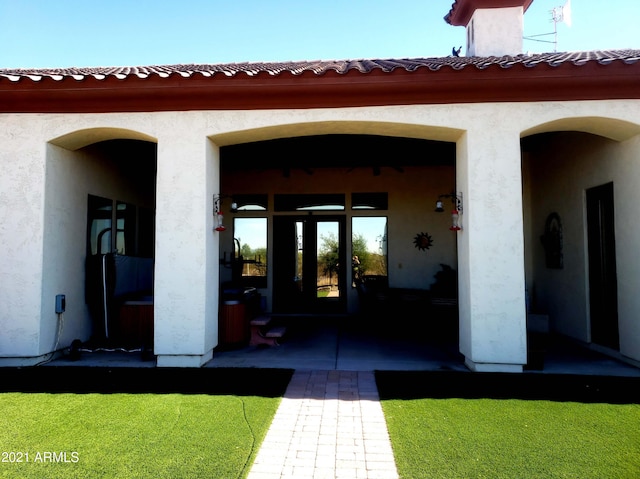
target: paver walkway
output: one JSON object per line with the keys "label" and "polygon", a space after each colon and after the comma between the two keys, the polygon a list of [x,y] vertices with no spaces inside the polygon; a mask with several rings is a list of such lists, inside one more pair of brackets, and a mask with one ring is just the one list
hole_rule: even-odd
{"label": "paver walkway", "polygon": [[373,372],[332,371],[296,371],[293,376],[248,477],[254,479],[296,478],[331,479],[347,478],[352,479],[393,479],[398,477],[397,471]]}

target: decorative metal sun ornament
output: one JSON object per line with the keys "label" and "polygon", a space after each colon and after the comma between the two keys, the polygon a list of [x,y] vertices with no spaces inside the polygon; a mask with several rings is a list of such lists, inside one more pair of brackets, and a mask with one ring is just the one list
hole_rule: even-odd
{"label": "decorative metal sun ornament", "polygon": [[427,233],[418,233],[414,239],[414,246],[420,250],[426,250],[430,248],[433,244],[433,240],[431,236]]}

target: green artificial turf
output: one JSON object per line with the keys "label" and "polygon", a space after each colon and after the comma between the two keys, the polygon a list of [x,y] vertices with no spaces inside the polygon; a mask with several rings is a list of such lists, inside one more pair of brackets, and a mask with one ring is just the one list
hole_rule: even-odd
{"label": "green artificial turf", "polygon": [[171,478],[234,478],[246,476],[280,402],[280,398],[225,395],[142,394],[4,393],[0,395],[0,440],[2,455],[0,466],[0,478],[36,478],[93,478]]}
{"label": "green artificial turf", "polygon": [[382,401],[400,477],[408,479],[429,478],[550,479],[554,478],[597,479],[628,479],[640,477],[640,404],[620,404],[565,402],[538,400],[500,399],[426,399],[390,399]]}

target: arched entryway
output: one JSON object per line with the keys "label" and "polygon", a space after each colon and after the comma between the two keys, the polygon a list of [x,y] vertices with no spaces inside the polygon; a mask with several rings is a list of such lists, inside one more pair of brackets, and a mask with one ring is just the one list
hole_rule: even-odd
{"label": "arched entryway", "polygon": [[[369,328],[385,328],[394,336],[399,332],[414,336],[445,329],[439,321],[454,323],[450,329],[457,346],[456,286],[457,254],[455,233],[450,231],[451,215],[436,213],[435,204],[439,196],[455,190],[455,143],[414,137],[386,136],[381,128],[377,134],[343,133],[315,134],[239,143],[221,147],[220,151],[222,206],[228,228],[220,234],[221,284],[235,291],[240,286],[257,286],[263,298],[262,306],[268,313],[280,316],[303,316],[309,318],[333,314],[370,319]],[[237,234],[236,224],[250,223],[264,217],[264,251],[254,252],[246,239]],[[336,243],[334,271],[329,270],[317,260],[326,245]],[[370,263],[357,268],[353,263],[361,242],[370,243]],[[251,265],[244,268],[244,277],[232,262],[239,260],[238,250]],[[262,284],[250,276],[250,270],[265,275]],[[331,284],[320,284],[319,277],[335,275]],[[241,209],[235,213],[228,210],[232,202],[237,202]],[[435,290],[440,302],[433,309],[432,294]],[[255,261],[262,263],[263,269],[253,267]],[[305,261],[313,265],[303,272]],[[360,289],[360,279],[365,279],[365,286]],[[243,210],[246,201],[254,204]],[[312,282],[304,282],[311,273]],[[321,296],[325,287],[329,296]]]}
{"label": "arched entryway", "polygon": [[[89,347],[124,347],[130,349],[151,349],[153,345],[153,272],[155,237],[156,144],[150,136],[139,132],[114,128],[97,128],[73,132],[52,140],[47,148],[45,195],[44,262],[47,266],[43,282],[43,298],[64,293],[66,298],[65,327],[57,340],[59,345],[67,347],[76,339]],[[133,320],[144,324],[140,330],[130,320],[124,328],[120,317],[125,302],[140,300]],[[146,307],[143,320],[140,315],[143,299]]]}
{"label": "arched entryway", "polygon": [[633,286],[638,274],[634,245],[640,238],[640,230],[629,218],[638,199],[637,181],[640,165],[633,152],[638,143],[638,126],[614,119],[598,118],[577,118],[559,120],[531,129],[532,134],[522,138],[526,265],[525,269],[530,312],[541,314],[548,322],[549,330],[616,357],[627,357],[637,361],[637,345],[632,338],[637,336],[638,330],[635,319],[639,305]]}

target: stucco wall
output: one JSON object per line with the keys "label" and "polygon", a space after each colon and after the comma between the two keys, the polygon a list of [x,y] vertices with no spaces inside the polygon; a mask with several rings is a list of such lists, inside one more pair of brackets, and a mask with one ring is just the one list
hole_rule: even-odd
{"label": "stucco wall", "polygon": [[[621,353],[636,360],[640,359],[640,324],[638,317],[640,298],[637,293],[640,283],[640,263],[637,258],[637,246],[640,239],[640,227],[635,219],[634,207],[640,199],[638,184],[640,177],[640,136],[621,142],[615,142],[598,136],[579,133],[558,133],[542,136],[535,143],[535,151],[526,156],[531,175],[532,219],[532,238],[529,246],[533,264],[533,282],[530,289],[533,295],[533,305],[539,312],[548,312],[554,329],[584,342],[590,342],[586,224],[586,189],[613,181],[614,190],[618,292],[618,307]],[[546,269],[543,249],[538,237],[544,233],[545,219],[550,212],[557,212],[562,220],[564,244],[564,269]]]}
{"label": "stucco wall", "polygon": [[41,289],[43,262],[44,181],[45,175],[46,142],[42,141],[32,142],[32,134],[22,121],[9,121],[4,117],[0,131],[0,167],[3,172],[0,176],[0,243],[2,250],[0,257],[0,356],[37,356],[40,341]]}
{"label": "stucco wall", "polygon": [[[83,162],[66,171],[81,153],[67,151],[125,132],[126,138],[156,139],[158,146],[158,214],[157,249],[156,293],[162,291],[162,301],[156,304],[156,342],[165,354],[205,356],[215,343],[217,298],[209,293],[216,289],[217,241],[211,233],[212,194],[217,192],[217,146],[246,141],[311,134],[349,133],[382,134],[458,142],[458,152],[466,155],[466,164],[458,163],[457,188],[465,197],[464,227],[475,235],[458,234],[460,257],[476,270],[468,269],[461,279],[461,316],[476,333],[465,353],[487,362],[521,362],[524,351],[521,320],[524,297],[523,279],[509,284],[507,302],[503,290],[484,287],[478,278],[494,277],[497,283],[524,276],[524,267],[502,261],[492,262],[485,258],[498,258],[504,245],[522,245],[522,227],[521,198],[514,195],[521,187],[513,159],[518,153],[514,146],[520,137],[547,131],[576,130],[602,134],[622,143],[610,144],[626,161],[616,161],[616,213],[619,227],[619,248],[627,252],[618,268],[619,277],[638,277],[631,246],[640,237],[627,195],[634,198],[633,174],[637,176],[638,139],[631,139],[640,132],[640,104],[634,101],[435,105],[277,111],[180,112],[52,115],[30,114],[0,115],[0,164],[4,172],[0,179],[0,241],[4,253],[0,259],[0,356],[33,355],[46,351],[53,341],[52,300],[59,291],[69,296],[68,314],[84,314],[76,309],[77,292],[63,290],[77,286],[85,247],[64,246],[66,235],[83,231],[86,226],[86,192],[75,183],[87,183],[86,175],[94,174],[98,185],[105,179]],[[406,246],[390,244],[393,280],[416,259],[429,262],[430,254],[416,251],[411,242],[418,230],[415,225],[422,221],[419,205],[404,218],[389,220]],[[624,351],[635,358],[640,345],[629,319],[625,319]],[[426,223],[433,204],[432,192],[441,189],[428,181],[424,185],[425,229],[440,230]],[[483,163],[509,166],[506,174],[490,175],[475,163],[477,158]],[[482,321],[474,321],[471,316],[477,301],[496,309],[481,314]],[[632,300],[620,305],[621,317],[630,318],[639,306]],[[415,199],[410,192],[389,201],[393,205],[404,206]],[[417,268],[400,281],[399,286],[413,284],[423,270]],[[491,141],[481,139],[489,118],[497,128]],[[87,331],[70,326],[77,321],[70,318],[65,340]],[[498,220],[499,229],[481,228],[472,228],[473,223]],[[81,197],[82,213],[68,211],[67,204]],[[620,285],[620,295],[628,298],[636,287]],[[517,336],[506,350],[499,345],[507,342],[505,330]],[[577,206],[569,200],[569,211],[560,214],[568,220]],[[532,184],[532,204],[541,201],[534,196],[540,191]],[[605,167],[593,181],[598,183],[607,175]],[[465,132],[473,132],[470,143],[464,147]],[[558,179],[556,196],[566,195]],[[577,168],[588,180],[588,168]],[[535,212],[531,230],[537,234]],[[435,236],[436,244],[447,241]]]}
{"label": "stucco wall", "polygon": [[212,198],[219,190],[218,162],[219,152],[198,128],[177,128],[174,123],[172,128],[159,133],[156,224],[155,295],[154,313],[155,317],[154,341],[156,354],[163,356],[158,359],[158,364],[164,366],[198,366],[211,355],[212,348],[217,345],[218,265],[218,236],[212,233]]}
{"label": "stucco wall", "polygon": [[[3,149],[3,167],[8,174],[2,176],[3,206],[0,210],[3,217],[2,243],[6,253],[2,258],[0,295],[2,302],[0,309],[0,355],[5,356],[37,356],[48,353],[56,347],[67,347],[74,338],[85,340],[91,335],[91,323],[85,302],[84,291],[87,207],[87,195],[92,194],[139,204],[148,204],[148,191],[120,174],[116,164],[97,147],[72,151],[39,141],[25,133],[24,145],[38,145],[38,163],[29,163],[26,156],[21,156],[20,149],[13,151]],[[55,297],[58,293],[66,295],[66,311],[59,318],[54,309]],[[14,125],[13,134],[21,130]],[[127,155],[124,151],[120,159]]]}
{"label": "stucco wall", "polygon": [[469,43],[466,56],[487,56],[516,55],[522,53],[523,45],[523,30],[524,16],[522,7],[511,7],[507,8],[476,9],[472,17],[467,32]]}
{"label": "stucco wall", "polygon": [[467,364],[472,370],[487,371],[521,371],[526,361],[524,283],[524,259],[520,153],[519,140],[508,132],[507,124],[491,116],[482,128],[475,127],[466,132],[458,145],[457,187],[465,192],[465,227],[458,235],[460,280],[459,290],[460,328],[460,351],[465,355]]}

